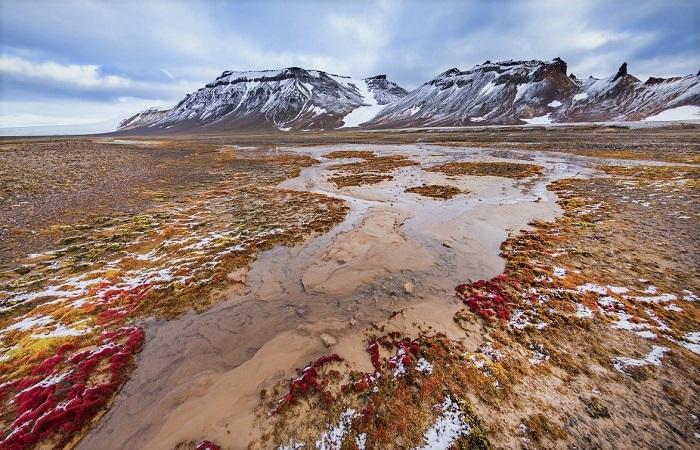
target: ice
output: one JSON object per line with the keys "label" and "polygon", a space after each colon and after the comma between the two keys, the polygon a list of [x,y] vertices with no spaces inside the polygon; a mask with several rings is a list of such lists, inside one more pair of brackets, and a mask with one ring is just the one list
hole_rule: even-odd
{"label": "ice", "polygon": [[562,105],[562,102],[558,101],[559,100],[554,100],[548,104],[548,106],[556,108]]}

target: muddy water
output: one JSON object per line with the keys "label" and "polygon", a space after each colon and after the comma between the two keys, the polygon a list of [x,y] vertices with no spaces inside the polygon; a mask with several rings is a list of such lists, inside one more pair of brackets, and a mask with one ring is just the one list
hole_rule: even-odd
{"label": "muddy water", "polygon": [[[393,181],[374,186],[337,189],[326,181],[329,166],[340,162],[325,160],[280,187],[320,192],[345,199],[352,210],[344,222],[329,233],[291,248],[276,248],[262,254],[249,270],[247,289],[201,314],[191,313],[176,321],[146,323],[147,340],[131,378],[96,428],[80,443],[80,449],[171,449],[178,441],[209,439],[227,448],[244,448],[254,435],[252,412],[261,391],[323,352],[336,352],[361,369],[369,370],[367,358],[363,351],[361,330],[369,323],[384,320],[393,311],[404,310],[401,319],[406,327],[418,320],[457,337],[464,336],[451,320],[458,306],[453,294],[454,287],[465,280],[495,277],[503,268],[503,261],[498,257],[499,247],[510,231],[518,231],[534,218],[551,219],[560,212],[551,193],[544,186],[555,178],[586,175],[589,170],[576,159],[531,153],[526,157],[545,167],[544,176],[527,182],[491,177],[448,177],[409,166],[398,170]],[[378,153],[403,153],[425,166],[456,159],[492,159],[497,152],[473,149],[410,145],[372,147]],[[447,201],[433,200],[404,192],[404,188],[425,183],[449,184],[470,192]],[[367,149],[345,145],[335,147],[286,149],[318,156],[330,150]],[[327,332],[339,341],[332,349],[325,349],[318,336]],[[415,285],[414,293],[406,293],[403,285],[409,281]],[[497,156],[523,159],[524,152]],[[480,338],[472,336],[474,346]]]}

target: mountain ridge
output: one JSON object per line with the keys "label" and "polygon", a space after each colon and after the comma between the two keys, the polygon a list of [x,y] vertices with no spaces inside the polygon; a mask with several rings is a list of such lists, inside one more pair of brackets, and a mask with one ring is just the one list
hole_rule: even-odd
{"label": "mountain ridge", "polygon": [[119,130],[151,133],[199,131],[215,132],[245,129],[310,130],[350,127],[391,128],[618,121],[635,121],[653,117],[673,108],[685,108],[695,114],[700,114],[700,75],[664,78],[650,77],[643,82],[629,73],[627,63],[623,63],[615,74],[608,77],[580,79],[569,73],[567,62],[557,57],[550,61],[524,60],[486,61],[467,70],[449,69],[409,92],[383,75],[357,79],[315,70],[293,67],[277,70],[247,71],[225,71],[213,81],[185,97],[169,111],[150,108],[122,121]]}

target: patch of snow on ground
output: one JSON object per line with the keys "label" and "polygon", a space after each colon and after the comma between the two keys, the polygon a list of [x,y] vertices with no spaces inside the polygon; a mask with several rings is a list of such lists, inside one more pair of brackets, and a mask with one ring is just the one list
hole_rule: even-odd
{"label": "patch of snow on ground", "polygon": [[31,337],[34,338],[47,338],[62,337],[79,336],[87,333],[91,331],[91,328],[86,328],[78,329],[67,327],[61,324],[57,324],[59,325],[53,330],[46,333],[38,334],[32,334]]}
{"label": "patch of snow on ground", "polygon": [[632,367],[639,367],[651,364],[660,367],[662,366],[661,359],[668,350],[668,348],[654,345],[649,353],[642,359],[638,359],[622,357],[613,358],[613,365],[615,369],[622,373],[627,373],[624,369]]}
{"label": "patch of snow on ground", "polygon": [[564,268],[558,267],[554,267],[553,274],[553,276],[555,276],[559,278],[564,278],[566,273],[566,271]]}
{"label": "patch of snow on ground", "polygon": [[683,293],[684,294],[683,299],[686,301],[691,302],[700,300],[700,298],[691,291],[687,290],[684,290]]}
{"label": "patch of snow on ground", "polygon": [[584,100],[588,98],[588,94],[586,93],[581,93],[574,95],[573,100],[575,101]]}
{"label": "patch of snow on ground", "polygon": [[341,128],[352,127],[356,127],[363,123],[367,122],[373,118],[383,109],[388,105],[379,105],[369,88],[365,80],[353,80],[353,84],[357,87],[361,96],[363,97],[365,105],[358,107],[345,116]]}
{"label": "patch of snow on ground", "polygon": [[554,100],[548,104],[548,106],[553,107],[558,107],[562,105],[562,102],[558,101],[559,100]]}
{"label": "patch of snow on ground", "polygon": [[696,354],[700,354],[700,332],[689,332],[683,335],[683,340],[682,345]]}
{"label": "patch of snow on ground", "polygon": [[660,294],[662,295],[646,297],[645,296],[633,297],[634,300],[646,303],[652,303],[667,302],[677,300],[677,296],[673,294]]}
{"label": "patch of snow on ground", "polygon": [[422,373],[431,374],[433,370],[433,367],[431,363],[425,359],[424,358],[420,358],[417,362],[416,366],[416,370],[417,370]]}
{"label": "patch of snow on ground", "polygon": [[629,292],[629,289],[624,287],[614,286],[606,286],[610,291],[616,294],[624,294]]}
{"label": "patch of snow on ground", "polygon": [[534,365],[538,365],[550,359],[550,355],[548,353],[544,348],[542,344],[529,345],[532,352],[532,356],[529,360],[530,364]]}
{"label": "patch of snow on ground", "polygon": [[447,450],[451,448],[453,442],[463,436],[471,433],[471,426],[466,423],[458,403],[447,397],[440,406],[442,413],[431,427],[423,435],[424,444],[418,449],[423,450]]}
{"label": "patch of snow on ground", "polygon": [[657,337],[656,335],[647,330],[651,327],[647,324],[631,322],[633,321],[629,320],[634,317],[629,314],[622,312],[616,313],[618,320],[613,323],[612,327],[616,329],[620,329],[624,330],[633,331],[641,337],[649,339]]}
{"label": "patch of snow on ground", "polygon": [[651,122],[658,121],[667,121],[690,120],[700,120],[700,106],[692,105],[685,105],[687,106],[682,106],[665,110],[657,114],[648,117],[642,120],[643,121]]}
{"label": "patch of snow on ground", "polygon": [[4,331],[17,330],[22,331],[26,331],[33,328],[42,327],[50,324],[54,321],[51,317],[45,316],[38,316],[36,317],[28,317],[7,327]]}
{"label": "patch of snow on ground", "polygon": [[340,450],[342,445],[343,440],[352,423],[353,418],[357,415],[354,409],[349,408],[341,414],[337,425],[328,431],[321,434],[315,445],[317,450]]}
{"label": "patch of snow on ground", "polygon": [[588,292],[594,292],[603,295],[607,294],[607,288],[604,287],[596,284],[590,283],[586,283],[586,284],[578,286],[577,285],[578,293],[581,294]]}
{"label": "patch of snow on ground", "polygon": [[550,113],[548,113],[542,116],[530,118],[528,119],[524,118],[520,118],[520,120],[522,120],[529,124],[534,125],[549,124],[553,123],[552,122],[550,118]]}
{"label": "patch of snow on ground", "polygon": [[576,316],[580,318],[593,318],[593,311],[589,308],[582,304],[577,304],[577,307]]}
{"label": "patch of snow on ground", "polygon": [[359,450],[365,450],[366,446],[366,433],[361,433],[356,437],[355,442],[358,449]]}

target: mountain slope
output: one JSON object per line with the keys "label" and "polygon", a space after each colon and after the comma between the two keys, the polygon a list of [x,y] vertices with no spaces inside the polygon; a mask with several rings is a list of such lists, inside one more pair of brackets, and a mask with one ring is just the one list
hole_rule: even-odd
{"label": "mountain slope", "polygon": [[283,130],[320,129],[337,128],[344,125],[353,126],[370,119],[374,114],[357,114],[344,121],[347,116],[356,110],[370,108],[378,112],[385,104],[399,99],[407,93],[404,89],[389,81],[382,75],[362,80],[356,80],[319,71],[309,71],[299,68],[288,68],[281,70],[237,72],[227,71],[212,82],[186,97],[170,110],[150,121],[142,120],[138,130],[151,132],[196,130],[207,131],[221,131],[237,129],[275,128]]}
{"label": "mountain slope", "polygon": [[146,127],[160,120],[169,110],[160,110],[156,108],[150,108],[143,111],[121,121],[118,127],[119,130],[127,130],[142,127]]}
{"label": "mountain slope", "polygon": [[602,79],[590,78],[581,81],[572,75],[567,76],[567,64],[558,58],[548,62],[534,60],[522,61],[485,62],[466,71],[455,69],[448,70],[381,111],[366,125],[373,128],[392,128],[426,126],[445,126],[566,122],[640,120],[668,109],[688,105],[700,105],[700,76],[694,75],[666,79],[651,78],[644,83],[629,74],[625,63],[614,76]]}

